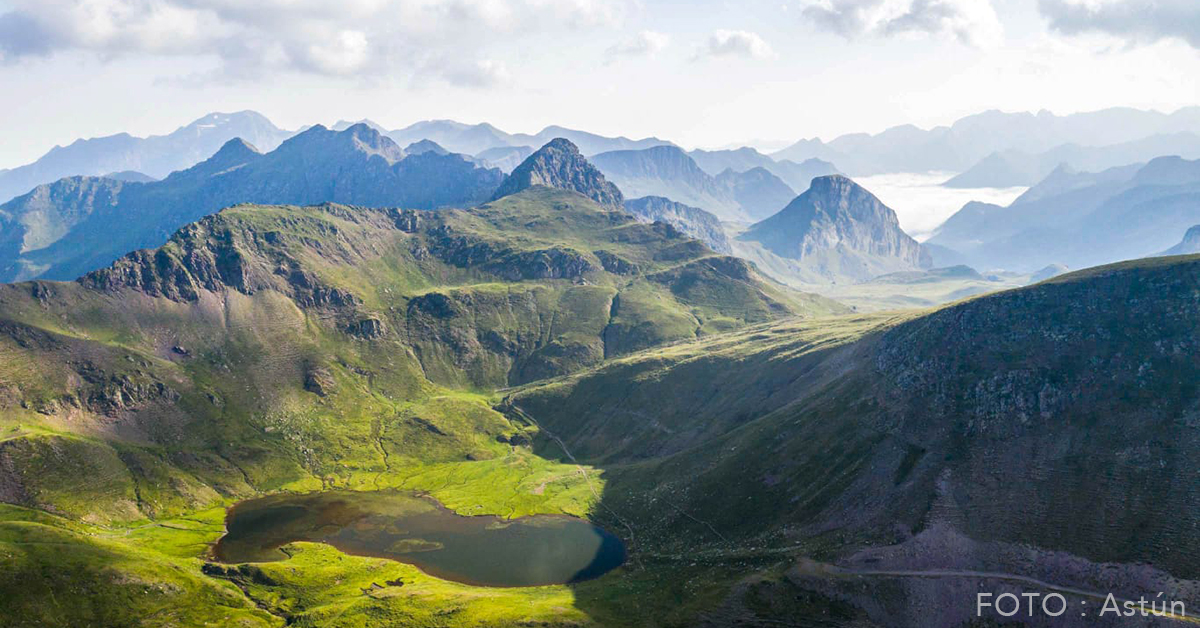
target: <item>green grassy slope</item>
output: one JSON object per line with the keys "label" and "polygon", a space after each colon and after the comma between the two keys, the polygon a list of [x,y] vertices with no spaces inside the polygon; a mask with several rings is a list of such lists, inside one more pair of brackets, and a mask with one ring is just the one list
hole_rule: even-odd
{"label": "green grassy slope", "polygon": [[[864,548],[889,546],[949,528],[979,543],[1000,543],[1025,557],[1004,568],[1051,581],[1069,572],[1049,552],[1065,552],[1081,563],[1112,563],[1104,587],[1137,591],[1146,565],[1194,582],[1200,575],[1196,554],[1171,549],[1200,546],[1194,522],[1200,518],[1200,487],[1193,477],[1200,464],[1196,408],[1200,407],[1200,362],[1194,349],[1200,340],[1200,257],[1140,261],[1063,276],[1034,286],[967,301],[932,313],[776,323],[682,346],[651,350],[561,379],[517,390],[507,401],[543,427],[539,452],[567,459],[561,444],[580,462],[605,468],[604,508],[637,530],[639,541],[665,554],[718,557],[732,571],[757,559],[811,556],[830,561],[848,560]],[[901,548],[902,565],[995,565],[999,551],[945,555]]]}
{"label": "green grassy slope", "polygon": [[[236,575],[200,572],[208,545],[220,535],[219,508],[241,498],[273,491],[397,488],[425,491],[460,513],[517,516],[542,512],[594,516],[605,474],[537,456],[528,446],[537,429],[494,410],[493,390],[514,383],[560,376],[620,354],[781,318],[843,311],[837,303],[763,283],[748,265],[713,253],[668,227],[642,224],[572,193],[537,187],[471,211],[421,212],[343,207],[234,207],[184,228],[159,250],[137,252],[74,283],[40,282],[0,286],[0,501],[20,507],[3,510],[5,595],[20,592],[23,605],[0,609],[7,618],[34,607],[53,614],[31,616],[30,625],[278,625],[282,616],[301,625],[359,625],[375,616],[399,617],[415,625],[473,625],[485,619],[504,625],[552,617],[569,623],[587,618],[572,607],[572,588],[503,592],[448,585],[402,566],[352,559],[323,548],[306,548],[281,566]],[[407,579],[403,595],[384,593],[376,605],[350,586],[332,587],[322,578],[358,583],[380,569]],[[143,584],[152,589],[138,604],[121,603]],[[463,610],[445,620],[446,604]]]}

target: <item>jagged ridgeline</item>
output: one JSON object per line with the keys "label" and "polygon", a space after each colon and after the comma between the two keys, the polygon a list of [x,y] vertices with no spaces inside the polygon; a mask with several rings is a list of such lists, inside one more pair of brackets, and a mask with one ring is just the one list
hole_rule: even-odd
{"label": "jagged ridgeline", "polygon": [[36,279],[70,280],[104,267],[131,250],[161,246],[178,228],[236,203],[309,204],[337,202],[360,206],[429,209],[444,207],[470,207],[489,198],[504,177],[498,169],[482,167],[467,157],[416,145],[408,152],[367,125],[359,124],[338,132],[317,125],[287,140],[272,152],[262,153],[241,139],[231,140],[209,159],[155,182],[128,182],[106,177],[70,177],[37,188],[0,206],[0,282]]}

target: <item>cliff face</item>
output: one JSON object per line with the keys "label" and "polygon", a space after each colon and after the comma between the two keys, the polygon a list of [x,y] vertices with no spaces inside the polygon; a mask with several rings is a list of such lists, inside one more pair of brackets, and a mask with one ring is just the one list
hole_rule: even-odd
{"label": "cliff face", "polygon": [[732,250],[730,243],[717,217],[701,209],[674,202],[667,198],[651,196],[637,199],[632,199],[625,202],[625,209],[641,221],[648,222],[664,222],[674,227],[684,234],[702,241],[716,252],[730,254]]}
{"label": "cliff face", "polygon": [[577,192],[610,209],[621,209],[624,201],[621,191],[613,184],[607,181],[601,172],[588,161],[574,144],[565,139],[560,138],[551,141],[524,161],[501,185],[492,198],[496,200],[525,190],[538,185]]}
{"label": "cliff face", "polygon": [[869,192],[846,177],[835,175],[814,179],[812,187],[777,214],[753,226],[741,238],[758,242],[777,256],[788,259],[799,260],[830,253],[853,253],[919,268],[929,267],[932,261],[920,245],[900,228],[896,214]]}

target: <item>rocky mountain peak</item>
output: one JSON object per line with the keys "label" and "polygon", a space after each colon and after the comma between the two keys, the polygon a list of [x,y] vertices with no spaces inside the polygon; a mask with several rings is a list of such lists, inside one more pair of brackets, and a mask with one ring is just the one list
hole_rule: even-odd
{"label": "rocky mountain peak", "polygon": [[527,158],[503,183],[494,195],[493,200],[514,194],[538,185],[568,190],[577,192],[608,208],[621,209],[624,201],[621,191],[604,177],[602,173],[585,158],[574,143],[562,138],[558,138],[551,141]]}
{"label": "rocky mountain peak", "polygon": [[758,242],[777,255],[789,259],[826,258],[847,253],[905,265],[914,268],[928,268],[931,264],[930,256],[918,243],[901,229],[895,212],[871,193],[847,177],[840,175],[829,175],[813,179],[810,189],[796,198],[777,214],[752,226],[740,239]]}

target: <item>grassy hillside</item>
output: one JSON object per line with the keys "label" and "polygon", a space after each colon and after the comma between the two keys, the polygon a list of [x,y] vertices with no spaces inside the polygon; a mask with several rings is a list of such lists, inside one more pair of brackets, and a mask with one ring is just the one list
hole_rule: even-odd
{"label": "grassy hillside", "polygon": [[575,194],[537,187],[471,211],[422,212],[344,207],[235,207],[183,228],[163,248],[134,253],[73,283],[38,282],[0,286],[0,501],[13,505],[1,511],[4,617],[29,617],[27,625],[281,625],[361,625],[371,617],[392,617],[409,625],[509,625],[532,620],[583,621],[569,586],[507,591],[449,585],[400,564],[347,557],[325,547],[298,547],[289,562],[231,572],[204,566],[208,545],[221,535],[221,507],[245,497],[276,491],[401,488],[427,492],[458,513],[514,517],[541,512],[594,517],[605,474],[538,456],[528,447],[537,429],[494,410],[496,388],[575,371],[614,356],[787,317],[843,311],[837,303],[765,284],[744,262],[720,256],[664,225],[645,225]]}
{"label": "grassy hillside", "polygon": [[[601,504],[661,553],[708,556],[732,566],[776,557],[771,595],[832,594],[872,611],[886,606],[896,613],[963,606],[930,592],[843,588],[833,579],[783,572],[798,556],[839,563],[847,568],[1002,572],[1093,590],[1154,594],[1164,590],[1195,602],[1200,569],[1194,553],[1170,550],[1200,544],[1193,522],[1200,518],[1196,409],[1200,404],[1197,322],[1200,318],[1200,257],[1140,261],[1067,275],[1031,287],[974,299],[932,313],[775,323],[681,346],[651,350],[561,379],[519,390],[507,400],[543,428],[538,452],[605,468],[606,487]],[[737,587],[735,605],[744,620],[752,591]],[[960,625],[954,619],[926,616],[927,625]]]}

